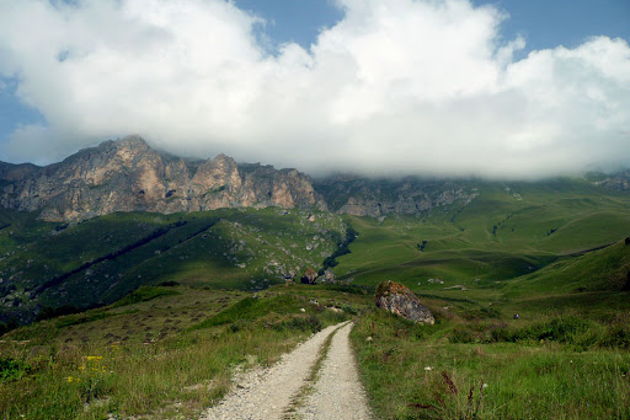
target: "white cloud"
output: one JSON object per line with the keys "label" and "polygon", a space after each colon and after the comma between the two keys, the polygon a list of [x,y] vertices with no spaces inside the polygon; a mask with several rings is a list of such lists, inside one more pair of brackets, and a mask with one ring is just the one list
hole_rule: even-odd
{"label": "white cloud", "polygon": [[204,157],[224,151],[243,161],[259,161],[311,171],[349,170],[383,174],[401,172],[426,174],[536,177],[630,164],[630,46],[622,39],[595,37],[576,47],[532,51],[525,59],[515,60],[514,52],[524,47],[524,39],[502,40],[499,27],[506,16],[494,7],[475,7],[467,0],[336,0],[346,15],[334,26],[323,30],[308,51],[296,44],[285,44],[272,56],[253,33],[260,19],[223,0],[81,0],[72,5],[41,0],[0,0],[0,75],[19,78],[18,97],[44,114],[48,126],[20,127],[6,142],[3,154],[13,160],[51,161],[109,136],[137,133],[172,153]]}

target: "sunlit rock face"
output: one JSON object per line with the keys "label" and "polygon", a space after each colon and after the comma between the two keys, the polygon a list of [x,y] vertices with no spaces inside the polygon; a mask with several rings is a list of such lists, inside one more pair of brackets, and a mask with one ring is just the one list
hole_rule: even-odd
{"label": "sunlit rock face", "polygon": [[40,212],[40,218],[49,221],[73,221],[116,212],[143,211],[166,213],[200,211],[231,207],[253,207],[312,208],[322,210],[327,208],[323,198],[314,190],[309,177],[293,169],[278,170],[270,166],[255,165],[240,165],[224,154],[208,160],[187,160],[154,150],[140,137],[130,136],[117,141],[107,141],[94,148],[84,149],[61,162],[47,166],[0,164],[0,206],[19,210]]}

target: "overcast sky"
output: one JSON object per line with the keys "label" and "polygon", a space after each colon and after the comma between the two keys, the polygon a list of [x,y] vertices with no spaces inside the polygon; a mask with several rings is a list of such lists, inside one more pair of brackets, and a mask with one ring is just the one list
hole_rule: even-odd
{"label": "overcast sky", "polygon": [[617,168],[630,165],[630,47],[628,43],[629,2],[622,0],[548,2],[557,5],[541,10],[541,2],[445,0],[337,0],[333,1],[175,0],[0,0],[0,160],[49,163],[103,139],[138,133],[158,147],[179,155],[207,157],[223,151],[241,161],[255,161],[293,167],[315,174],[331,171],[357,171],[369,174],[417,174],[527,178],[576,173],[586,170]]}

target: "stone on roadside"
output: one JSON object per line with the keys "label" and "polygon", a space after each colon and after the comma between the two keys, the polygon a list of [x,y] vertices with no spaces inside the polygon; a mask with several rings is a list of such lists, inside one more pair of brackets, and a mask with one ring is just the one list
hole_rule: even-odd
{"label": "stone on roadside", "polygon": [[419,323],[424,323],[432,325],[435,323],[435,319],[430,310],[421,304],[417,296],[408,288],[402,284],[391,281],[385,281],[378,285],[376,292],[376,306],[409,320]]}

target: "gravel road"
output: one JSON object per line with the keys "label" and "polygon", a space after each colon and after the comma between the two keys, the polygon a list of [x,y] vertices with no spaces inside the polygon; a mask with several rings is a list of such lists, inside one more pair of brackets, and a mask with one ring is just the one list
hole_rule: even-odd
{"label": "gravel road", "polygon": [[370,419],[365,396],[359,381],[353,354],[349,342],[349,334],[353,326],[352,322],[327,327],[286,355],[275,365],[266,369],[256,369],[240,374],[235,378],[236,386],[219,404],[207,410],[202,420],[281,420],[287,408],[291,405],[292,399],[305,383],[318,357],[319,351],[330,334],[335,334],[325,360],[321,366],[319,377],[312,394],[306,397],[305,404],[298,408],[297,417],[305,419],[364,420]]}
{"label": "gravel road", "polygon": [[315,391],[308,397],[305,404],[298,412],[301,419],[308,420],[368,420],[372,418],[368,408],[366,396],[359,379],[353,352],[348,338],[354,324],[349,323],[338,330],[332,340],[331,346],[319,374],[319,379],[315,387]]}
{"label": "gravel road", "polygon": [[319,349],[327,338],[340,325],[334,325],[326,328],[316,334],[307,341],[299,345],[295,350],[283,356],[280,362],[267,369],[254,369],[243,374],[237,376],[235,389],[221,402],[207,411],[202,420],[280,420],[285,409],[291,403],[291,397],[301,388],[317,358]]}

